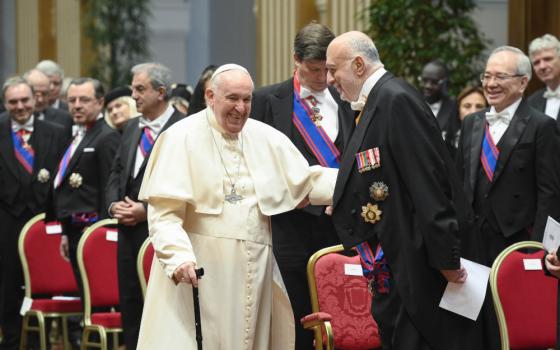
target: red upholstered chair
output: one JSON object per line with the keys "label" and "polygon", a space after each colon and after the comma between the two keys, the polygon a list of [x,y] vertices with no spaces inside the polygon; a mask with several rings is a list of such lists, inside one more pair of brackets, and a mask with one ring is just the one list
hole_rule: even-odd
{"label": "red upholstered chair", "polygon": [[313,255],[308,262],[307,271],[312,308],[312,314],[302,318],[301,322],[304,328],[315,331],[315,350],[323,349],[323,343],[327,349],[362,350],[380,347],[380,341],[377,325],[371,315],[371,295],[367,288],[367,281],[363,276],[349,275],[345,273],[345,265],[354,265],[354,270],[361,271],[359,256],[346,256],[341,254],[344,250],[342,245],[321,249]]}
{"label": "red upholstered chair", "polygon": [[[45,318],[57,318],[61,320],[63,335],[64,349],[71,349],[68,339],[67,316],[81,315],[83,308],[81,300],[77,297],[68,299],[52,299],[51,297],[67,295],[80,295],[70,263],[61,257],[59,248],[61,239],[61,234],[47,234],[44,221],[45,214],[39,214],[28,221],[21,231],[18,243],[18,247],[24,275],[26,304],[28,308],[23,316],[20,348],[25,349],[27,345],[28,332],[38,332],[41,350],[45,350],[47,346],[45,323]],[[34,297],[41,294],[41,298]]]}
{"label": "red upholstered chair", "polygon": [[[493,264],[490,277],[490,284],[499,325],[502,348],[504,350],[538,349],[555,348],[556,344],[557,311],[558,295],[558,279],[544,275],[543,270],[526,270],[524,266],[524,259],[535,259],[534,262],[542,265],[541,261],[544,255],[543,246],[540,242],[525,241],[514,244],[502,251]],[[530,251],[518,251],[532,247]]]}
{"label": "red upholstered chair", "polygon": [[141,247],[138,254],[137,261],[137,269],[143,296],[145,297],[148,282],[150,273],[151,266],[154,254],[154,249],[149,237],[144,241]]}
{"label": "red upholstered chair", "polygon": [[[92,312],[92,308],[101,308],[112,309],[119,306],[119,300],[117,270],[117,262],[116,219],[106,219],[95,223],[86,230],[79,241],[77,255],[84,292],[84,329],[82,337],[82,349],[93,346],[103,350],[107,349],[107,333],[113,334],[113,345],[116,350],[118,344],[118,334],[122,332],[121,313],[116,311],[102,312]],[[90,339],[91,333],[97,333],[99,337],[99,342]]]}

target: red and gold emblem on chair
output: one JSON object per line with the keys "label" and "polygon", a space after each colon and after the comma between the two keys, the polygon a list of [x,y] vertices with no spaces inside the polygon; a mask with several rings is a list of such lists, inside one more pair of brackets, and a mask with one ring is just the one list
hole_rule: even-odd
{"label": "red and gold emblem on chair", "polygon": [[379,209],[377,205],[374,205],[368,202],[366,206],[362,206],[362,211],[361,216],[364,218],[365,222],[369,223],[374,224],[381,220],[382,211]]}

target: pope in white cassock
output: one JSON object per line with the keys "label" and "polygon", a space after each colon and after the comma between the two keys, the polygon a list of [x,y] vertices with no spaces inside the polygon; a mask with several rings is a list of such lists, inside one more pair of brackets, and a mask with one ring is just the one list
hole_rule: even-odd
{"label": "pope in white cassock", "polygon": [[[208,108],[173,125],[158,138],[148,163],[139,198],[148,203],[148,218],[150,235],[156,254],[152,267],[143,313],[138,349],[196,349],[195,327],[191,283],[199,287],[203,344],[205,349],[219,350],[252,349],[270,349],[285,350],[294,348],[294,323],[290,303],[272,252],[269,216],[291,210],[308,199],[312,204],[324,205],[331,204],[337,170],[310,166],[288,138],[268,125],[249,119],[253,82],[246,68],[229,63],[218,68],[212,77],[211,86],[206,92]],[[197,266],[205,269],[204,277],[197,281],[194,270]]]}

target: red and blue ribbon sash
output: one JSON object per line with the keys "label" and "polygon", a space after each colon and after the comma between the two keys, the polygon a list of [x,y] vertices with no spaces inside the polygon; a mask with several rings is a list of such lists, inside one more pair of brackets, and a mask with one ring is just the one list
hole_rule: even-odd
{"label": "red and blue ribbon sash", "polygon": [[311,118],[312,113],[308,105],[300,98],[300,91],[301,87],[296,73],[294,76],[294,88],[293,111],[292,121],[300,133],[308,147],[309,147],[321,166],[333,168],[339,168],[339,164],[340,152],[325,132],[322,127],[315,124]]}
{"label": "red and blue ribbon sash", "polygon": [[34,157],[34,151],[32,147],[24,141],[23,136],[23,132],[27,132],[25,130],[21,130],[16,134],[12,129],[11,131],[14,148],[14,152],[15,156],[20,163],[29,174],[33,173]]}
{"label": "red and blue ribbon sash", "polygon": [[86,225],[94,223],[98,221],[99,219],[97,212],[82,212],[78,213],[75,213],[71,214],[71,223],[75,225]]}
{"label": "red and blue ribbon sash", "polygon": [[142,135],[139,144],[139,148],[142,155],[145,158],[149,155],[153,147],[155,141],[152,135],[151,131],[148,127],[144,127]]}
{"label": "red and blue ribbon sash", "polygon": [[368,241],[357,244],[356,249],[360,255],[360,259],[364,276],[368,281],[368,283],[373,292],[381,294],[387,294],[390,290],[390,274],[389,267],[384,256],[384,252],[380,244],[377,245],[375,255]]}
{"label": "red and blue ribbon sash", "polygon": [[74,146],[74,142],[71,142],[67,149],[66,150],[60,162],[59,163],[58,171],[54,181],[54,188],[55,188],[59,187],[66,173],[68,165],[72,156],[72,150]]}
{"label": "red and blue ribbon sash", "polygon": [[499,155],[499,150],[495,144],[490,133],[488,123],[486,123],[485,132],[483,140],[481,154],[480,159],[485,173],[489,181],[492,182],[493,180],[494,172],[497,162]]}

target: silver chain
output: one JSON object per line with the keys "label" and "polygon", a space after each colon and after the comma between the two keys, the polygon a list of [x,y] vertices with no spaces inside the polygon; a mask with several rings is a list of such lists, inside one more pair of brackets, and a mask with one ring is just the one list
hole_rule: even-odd
{"label": "silver chain", "polygon": [[233,180],[229,172],[228,171],[221,153],[213,133],[212,128],[210,124],[207,115],[208,126],[209,124],[209,130],[211,134],[214,144],[215,145],[219,155],[221,162],[222,165],[230,182],[232,191],[230,192],[235,193],[235,185],[239,178],[240,169],[240,165],[242,160],[243,152],[243,138],[241,132],[239,134],[240,143],[241,155],[239,158],[237,166],[237,174],[235,182]]}

